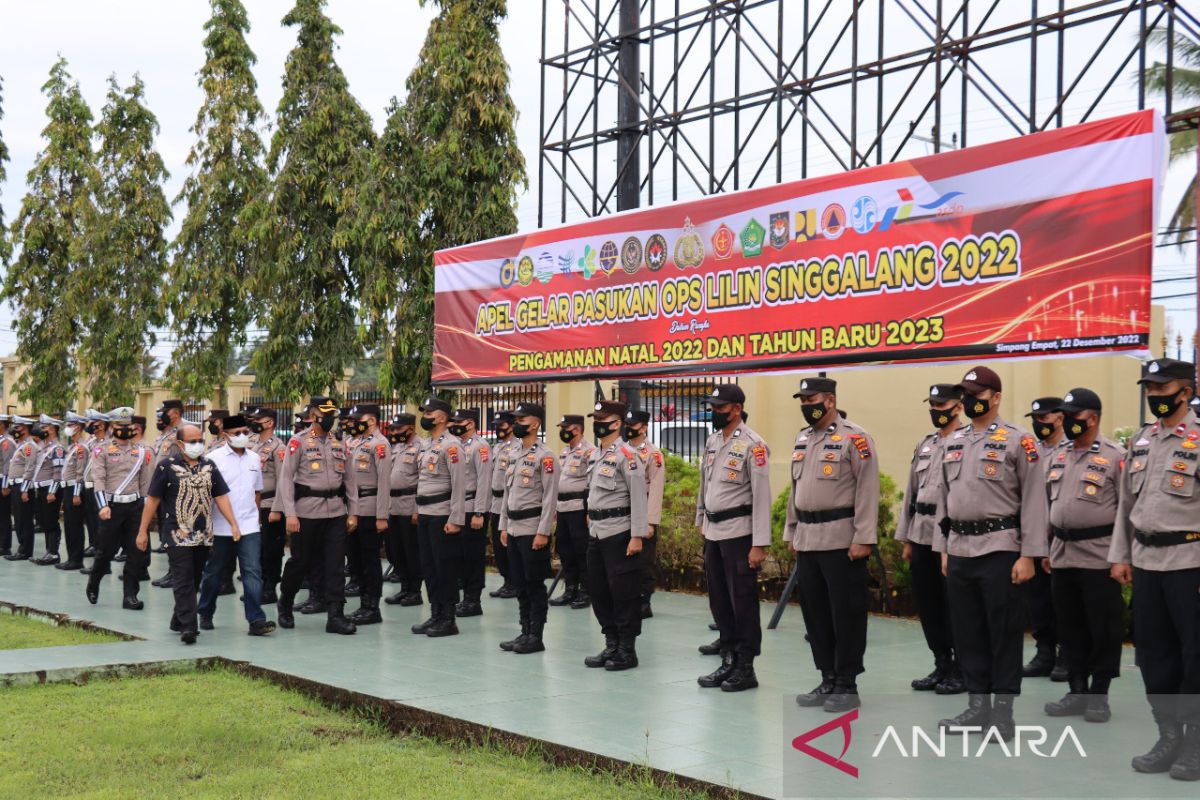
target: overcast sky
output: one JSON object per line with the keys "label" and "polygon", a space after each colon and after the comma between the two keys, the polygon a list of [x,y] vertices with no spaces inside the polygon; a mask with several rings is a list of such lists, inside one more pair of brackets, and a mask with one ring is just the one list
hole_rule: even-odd
{"label": "overcast sky", "polygon": [[[204,59],[202,27],[210,12],[207,0],[22,0],[7,0],[0,32],[0,76],[3,80],[4,114],[0,129],[11,152],[7,182],[0,186],[0,198],[8,223],[16,215],[25,187],[25,177],[40,149],[46,99],[40,90],[57,55],[62,53],[96,116],[104,101],[107,77],[113,74],[126,86],[136,71],[145,79],[148,104],[162,125],[157,144],[171,174],[166,191],[172,200],[186,175],[184,161],[194,139],[189,130],[202,98],[195,76]],[[404,82],[413,67],[435,8],[422,8],[416,0],[329,0],[327,12],[345,33],[339,38],[338,60],[357,99],[374,118],[377,131],[382,127],[385,107],[392,96],[404,97]],[[509,0],[509,18],[500,25],[502,45],[510,65],[512,93],[519,111],[518,136],[531,178],[531,189],[521,199],[517,217],[522,230],[537,227],[536,191],[539,96],[539,44],[542,4],[536,0]],[[281,78],[285,58],[295,41],[295,31],[278,24],[294,0],[246,0],[252,30],[247,40],[259,59],[255,69],[261,101],[271,118],[281,95]],[[1196,271],[1193,249],[1160,248],[1156,260],[1156,277],[1172,277]],[[1195,328],[1195,298],[1167,302],[1175,326],[1189,336]],[[8,308],[0,309],[0,353],[10,353],[16,346]],[[1186,174],[1176,169],[1168,182],[1163,206],[1172,205]],[[1195,287],[1179,283],[1155,285],[1155,295],[1188,291]],[[173,346],[167,333],[153,352],[162,361]],[[177,219],[185,211],[176,206]]]}

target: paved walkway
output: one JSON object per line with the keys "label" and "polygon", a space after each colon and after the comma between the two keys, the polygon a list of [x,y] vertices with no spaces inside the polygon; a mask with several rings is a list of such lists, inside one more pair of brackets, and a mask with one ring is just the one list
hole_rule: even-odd
{"label": "paved walkway", "polygon": [[[865,701],[846,760],[861,768],[858,780],[792,748],[791,739],[834,718],[820,709],[796,709],[791,697],[816,683],[798,607],[789,608],[778,630],[764,632],[764,653],[756,663],[761,688],[736,695],[698,688],[694,678],[715,668],[717,659],[698,655],[696,645],[711,640],[705,598],[659,592],[639,643],[640,668],[620,674],[584,668],[581,660],[604,646],[591,612],[552,607],[545,654],[522,656],[501,652],[496,644],[516,633],[516,601],[485,598],[485,615],[459,621],[460,636],[434,640],[408,632],[428,609],[385,607],[385,624],[362,628],[355,637],[325,635],[323,616],[297,616],[297,628],[262,638],[249,637],[236,597],[221,598],[213,632],[203,632],[197,645],[187,648],[168,630],[172,593],[145,585],[143,612],[122,611],[119,582],[106,577],[99,605],[91,606],[84,596],[84,576],[0,559],[0,600],[67,615],[138,637],[143,641],[0,652],[0,676],[28,676],[42,670],[84,670],[106,664],[147,664],[221,656],[551,742],[562,744],[767,796],[893,796],[1194,797],[1195,788],[1160,776],[1138,776],[1128,768],[1128,757],[1146,749],[1154,736],[1131,651],[1126,652],[1126,675],[1113,687],[1114,722],[1103,726],[1073,722],[1087,759],[1007,758],[993,746],[980,758],[960,757],[955,737],[947,759],[905,758],[892,743],[877,757],[871,757],[887,724],[895,724],[907,751],[914,722],[936,735],[933,722],[961,710],[966,698],[914,694],[907,682],[930,669],[930,658],[914,621],[871,618],[866,672],[859,684]],[[1027,679],[1017,713],[1019,724],[1045,725],[1042,703],[1062,696],[1064,685]],[[840,729],[811,742],[835,757],[842,751]],[[165,570],[165,559],[156,555],[152,575]],[[1059,735],[1053,732],[1043,751],[1051,750]]]}

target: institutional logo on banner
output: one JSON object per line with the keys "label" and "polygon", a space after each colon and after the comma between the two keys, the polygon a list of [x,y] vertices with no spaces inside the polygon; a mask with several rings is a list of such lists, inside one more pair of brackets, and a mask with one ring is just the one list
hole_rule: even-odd
{"label": "institutional logo on banner", "polygon": [[616,267],[618,262],[618,251],[616,243],[611,240],[603,242],[599,252],[599,264],[601,269],[606,274],[612,274]]}
{"label": "institutional logo on banner", "polygon": [[795,241],[802,243],[815,239],[818,234],[818,222],[817,209],[811,208],[796,212],[795,217]]}
{"label": "institutional logo on banner", "polygon": [[703,264],[705,252],[702,238],[696,230],[688,217],[685,221],[684,232],[676,242],[674,253],[674,259],[677,267],[681,269],[699,267]]}
{"label": "institutional logo on banner", "polygon": [[634,236],[627,237],[622,245],[621,254],[621,264],[624,271],[629,274],[634,274],[641,268],[643,256],[642,244],[638,238]]}
{"label": "institutional logo on banner", "polygon": [[872,230],[879,218],[878,207],[873,197],[863,195],[856,200],[851,209],[850,223],[857,234],[866,234]]}
{"label": "institutional logo on banner", "polygon": [[831,203],[823,210],[821,218],[821,232],[828,239],[838,239],[843,232],[846,222],[846,213],[843,207],[837,203]]}
{"label": "institutional logo on banner", "polygon": [[523,286],[529,286],[532,282],[534,278],[534,264],[532,258],[527,255],[522,255],[518,263],[517,272],[518,282]]}
{"label": "institutional logo on banner", "polygon": [[769,219],[770,229],[770,244],[774,249],[781,250],[788,244],[790,237],[790,226],[788,216],[788,211],[771,214]]}
{"label": "institutional logo on banner", "polygon": [[668,250],[665,238],[660,234],[657,233],[650,236],[646,243],[645,252],[645,262],[648,268],[654,272],[661,270],[668,260]]}
{"label": "institutional logo on banner", "polygon": [[764,242],[765,228],[755,219],[751,218],[742,231],[740,235],[743,256],[748,257],[755,257],[761,255]]}
{"label": "institutional logo on banner", "polygon": [[512,286],[516,279],[516,268],[512,259],[504,259],[500,267],[499,274],[499,281],[502,288],[508,288]]}
{"label": "institutional logo on banner", "polygon": [[726,259],[731,257],[733,251],[735,240],[735,236],[732,230],[723,222],[712,236],[712,243],[715,257],[718,259]]}

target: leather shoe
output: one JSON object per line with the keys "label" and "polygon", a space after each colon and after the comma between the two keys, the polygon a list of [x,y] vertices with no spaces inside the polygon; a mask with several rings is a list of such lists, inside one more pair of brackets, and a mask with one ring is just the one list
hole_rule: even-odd
{"label": "leather shoe", "polygon": [[753,666],[753,656],[740,655],[736,657],[733,671],[720,686],[722,692],[739,692],[755,688],[759,686]]}
{"label": "leather shoe", "polygon": [[76,571],[82,569],[82,563],[75,561],[66,561],[55,565],[55,569],[66,571]]}
{"label": "leather shoe", "polygon": [[640,618],[644,620],[645,619],[653,618],[653,611],[650,602],[647,600],[642,603],[640,609]]}
{"label": "leather shoe", "polygon": [[505,584],[500,588],[489,593],[489,596],[500,599],[509,599],[516,598],[519,594],[518,590],[514,587]]}
{"label": "leather shoe", "polygon": [[1169,774],[1172,779],[1184,781],[1200,781],[1200,726],[1193,724],[1189,724],[1179,753],[1175,761],[1170,768]]}
{"label": "leather shoe", "polygon": [[135,595],[126,595],[123,600],[122,605],[123,609],[139,611],[144,609],[144,603]]}
{"label": "leather shoe", "polygon": [[710,623],[709,623],[708,627],[710,631],[717,631],[719,630],[719,626],[714,622]]}
{"label": "leather shoe", "polygon": [[475,601],[466,601],[464,600],[456,605],[455,613],[457,617],[470,617],[483,615],[483,611],[480,603]]}
{"label": "leather shoe", "polygon": [[93,546],[87,546],[83,552],[83,556],[88,558],[92,558],[98,555],[98,550]]}
{"label": "leather shoe", "polygon": [[939,695],[952,695],[964,693],[967,691],[965,682],[960,669],[955,665],[946,674],[943,679],[935,688],[935,693]]}
{"label": "leather shoe", "polygon": [[294,628],[293,604],[291,601],[281,598],[277,605],[277,619],[279,627],[286,629],[290,629]]}
{"label": "leather shoe", "polygon": [[1088,694],[1086,708],[1084,712],[1084,717],[1085,721],[1095,723],[1103,723],[1108,722],[1111,718],[1111,710],[1108,701],[1107,695],[1095,694]]}
{"label": "leather shoe", "polygon": [[591,668],[600,668],[605,667],[607,661],[614,656],[618,648],[618,640],[615,637],[606,639],[606,646],[600,653],[594,656],[589,656],[584,659],[585,666]]}
{"label": "leather shoe", "polygon": [[[126,553],[121,552],[112,557],[111,561],[117,563],[121,563],[126,561],[128,557]],[[155,552],[160,552],[156,550]]]}
{"label": "leather shoe", "polygon": [[383,622],[382,617],[377,607],[368,606],[364,604],[347,618],[356,625],[362,625],[379,624]]}
{"label": "leather shoe", "polygon": [[169,572],[159,578],[151,581],[151,585],[158,588],[172,588],[173,584],[171,573]]}
{"label": "leather shoe", "polygon": [[82,566],[79,570],[81,574],[86,575],[90,575],[92,572],[92,566]]}
{"label": "leather shoe", "polygon": [[[458,635],[459,631],[453,617],[446,616],[437,620],[425,631],[425,635],[431,638],[439,638]],[[525,652],[527,651],[518,650],[515,646],[513,652]]]}
{"label": "leather shoe", "polygon": [[438,621],[434,616],[432,616],[422,622],[411,626],[411,632],[414,634],[426,634],[429,629]]}
{"label": "leather shoe", "polygon": [[1142,773],[1153,774],[1167,772],[1175,762],[1183,743],[1184,734],[1182,725],[1171,721],[1158,723],[1159,738],[1147,753],[1133,758],[1131,764],[1134,770]]}
{"label": "leather shoe", "polygon": [[861,706],[861,699],[855,687],[835,687],[833,692],[827,696],[823,704],[824,711],[831,713],[843,713]]}
{"label": "leather shoe", "polygon": [[532,632],[517,640],[514,644],[511,652],[518,654],[530,654],[545,651],[545,646],[541,636]]}
{"label": "leather shoe", "polygon": [[326,633],[330,633],[342,635],[352,635],[356,633],[356,626],[344,616],[339,614],[335,616],[328,616],[325,629]]}
{"label": "leather shoe", "polygon": [[169,630],[175,633],[181,633],[182,631],[181,625],[178,620],[177,616],[173,613],[170,619],[169,624]]}
{"label": "leather shoe", "polygon": [[269,634],[275,630],[275,623],[265,619],[252,621],[249,625],[248,634],[252,636],[263,636]]}
{"label": "leather shoe", "polygon": [[214,628],[211,616],[205,616],[201,615],[199,618],[199,628],[202,630],[213,630]]}
{"label": "leather shoe", "polygon": [[835,691],[835,683],[833,673],[823,673],[821,683],[810,692],[797,695],[795,701],[799,707],[812,707],[823,706],[828,697]]}
{"label": "leather shoe", "polygon": [[1048,677],[1053,670],[1055,664],[1053,656],[1046,654],[1038,653],[1028,663],[1023,666],[1022,671],[1023,677]]}
{"label": "leather shoe", "polygon": [[98,603],[98,585],[95,585],[89,580],[85,590],[85,594],[90,604],[94,605]]}
{"label": "leather shoe", "polygon": [[719,638],[708,644],[698,646],[698,651],[703,655],[720,655],[722,651],[721,641]]}
{"label": "leather shoe", "polygon": [[391,605],[399,605],[407,593],[402,590],[384,598],[384,603]]}
{"label": "leather shoe", "polygon": [[193,645],[197,640],[198,635],[197,631],[186,631],[181,633],[180,640],[186,645]]}
{"label": "leather shoe", "polygon": [[260,605],[268,605],[277,603],[277,594],[275,590],[271,588],[267,588],[263,590],[262,597],[260,601]]}
{"label": "leather shoe", "polygon": [[19,561],[27,560],[31,557],[28,555],[23,553],[19,552],[14,553],[4,556],[5,560],[14,562]]}
{"label": "leather shoe", "polygon": [[410,607],[423,605],[424,601],[420,592],[419,591],[406,594],[400,598],[399,603],[403,607]]}
{"label": "leather shoe", "polygon": [[638,667],[638,661],[633,640],[621,641],[616,651],[604,664],[605,671],[622,671]]}
{"label": "leather shoe", "polygon": [[726,651],[722,656],[722,662],[714,671],[697,679],[698,684],[703,688],[718,688],[733,673],[735,657],[732,651]]}
{"label": "leather shoe", "polygon": [[528,626],[523,626],[520,634],[513,639],[500,642],[498,647],[507,652],[511,652],[517,644],[525,639],[529,635]]}
{"label": "leather shoe", "polygon": [[585,609],[590,607],[591,603],[590,597],[587,592],[581,589],[577,593],[574,600],[570,604],[570,608],[577,610]]}
{"label": "leather shoe", "polygon": [[310,593],[309,598],[302,604],[294,609],[304,615],[311,615],[321,613],[325,611],[324,602],[320,597],[312,597]]}

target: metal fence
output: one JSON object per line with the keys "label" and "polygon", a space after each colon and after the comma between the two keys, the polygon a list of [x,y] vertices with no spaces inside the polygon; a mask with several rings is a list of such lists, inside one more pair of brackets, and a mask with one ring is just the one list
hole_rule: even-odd
{"label": "metal fence", "polygon": [[198,425],[203,429],[203,424],[208,415],[207,409],[205,403],[193,403],[184,403],[182,415],[184,421]]}
{"label": "metal fence", "polygon": [[[490,386],[471,386],[458,391],[456,401],[456,408],[472,410],[478,413],[481,433],[486,436],[494,436],[494,421],[498,412],[507,410],[511,411],[520,403],[535,403],[545,407],[546,401],[546,387],[544,383],[518,384]],[[538,434],[541,439],[545,440],[545,428]],[[554,425],[548,419],[547,424]]]}
{"label": "metal fence", "polygon": [[622,380],[611,392],[611,399],[626,403],[630,409],[647,411],[650,415],[649,439],[662,449],[688,459],[698,459],[703,453],[705,443],[711,432],[711,409],[706,401],[718,383],[737,383],[737,377],[704,377],[696,378],[644,381]]}
{"label": "metal fence", "polygon": [[250,408],[257,406],[274,410],[276,414],[276,436],[285,442],[289,440],[294,431],[296,405],[290,401],[268,400],[260,395],[251,395],[239,404],[239,412],[244,412]]}

